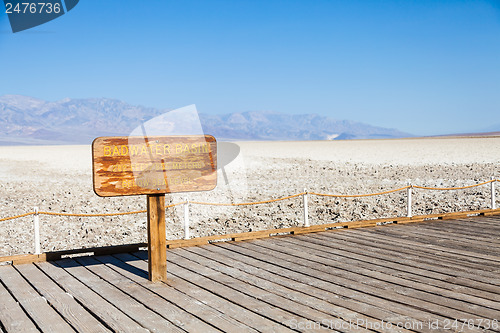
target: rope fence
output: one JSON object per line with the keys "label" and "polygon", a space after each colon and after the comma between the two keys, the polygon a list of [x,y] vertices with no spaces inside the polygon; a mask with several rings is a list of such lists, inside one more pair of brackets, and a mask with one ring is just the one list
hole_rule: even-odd
{"label": "rope fence", "polygon": [[[399,188],[376,193],[348,195],[344,194],[329,194],[312,192],[308,192],[307,189],[300,193],[284,197],[254,202],[238,203],[216,203],[192,201],[188,200],[165,206],[166,209],[177,206],[184,205],[184,239],[189,239],[189,209],[190,205],[225,206],[246,206],[264,204],[277,202],[301,196],[303,197],[304,215],[304,227],[309,227],[308,212],[308,195],[312,195],[321,197],[354,198],[367,197],[383,195],[407,190],[407,217],[412,217],[412,190],[415,189],[441,191],[462,190],[481,186],[491,184],[491,209],[496,209],[496,204],[495,183],[500,181],[500,179],[491,178],[491,180],[472,185],[459,187],[430,187],[414,185],[410,183],[406,186]],[[82,214],[74,213],[52,212],[39,211],[37,206],[33,212],[2,218],[0,218],[0,222],[17,219],[33,215],[34,216],[35,248],[35,254],[41,254],[40,247],[39,215],[57,216],[78,217],[101,217],[131,215],[144,213],[148,210],[142,210],[127,212],[103,213],[99,214],[81,213]]]}
{"label": "rope fence", "polygon": [[330,197],[351,198],[364,197],[375,196],[397,192],[404,190],[410,187],[411,186],[407,186],[400,188],[376,193],[364,194],[351,195],[331,194],[323,194],[319,193],[311,192],[308,194],[319,196]]}
{"label": "rope fence", "polygon": [[194,201],[189,203],[201,205],[220,206],[243,206],[256,205],[268,203],[271,203],[285,200],[300,196],[305,194],[306,192],[296,194],[280,198],[267,200],[263,201],[244,203],[218,203],[198,202]]}

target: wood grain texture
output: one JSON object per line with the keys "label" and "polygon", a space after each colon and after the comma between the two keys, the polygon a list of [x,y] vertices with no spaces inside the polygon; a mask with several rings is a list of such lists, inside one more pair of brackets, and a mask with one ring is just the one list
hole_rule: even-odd
{"label": "wood grain texture", "polygon": [[[143,304],[151,311],[161,316],[164,319],[159,319],[156,327],[157,331],[161,331],[176,332],[182,332],[185,330],[192,332],[221,332],[199,320],[188,312],[189,308],[183,309],[175,303],[179,300],[175,297],[173,303],[167,301],[156,293],[146,288],[149,286],[158,286],[158,284],[147,283],[142,276],[138,280],[144,284],[137,283],[125,276],[121,274],[122,272],[126,274],[130,272],[123,270],[119,273],[115,270],[116,266],[111,267],[103,264],[95,258],[91,257],[82,257],[75,260],[86,267],[93,273],[114,286],[124,293],[129,295]],[[167,295],[169,291],[164,288],[158,288],[158,290],[164,290]],[[185,323],[178,326],[174,325],[183,322]],[[135,276],[133,273],[128,276]]]}
{"label": "wood grain texture", "polygon": [[[165,288],[165,284],[155,284],[144,280],[145,272],[141,267],[146,267],[147,265],[144,261],[140,260],[130,254],[120,254],[115,257],[111,256],[104,256],[96,257],[96,259],[146,289],[163,298],[167,304],[162,307],[169,307],[171,303],[208,323],[217,328],[225,332],[235,332],[242,331],[256,333],[257,331],[225,314],[221,309],[220,302],[215,306],[203,299],[199,300],[178,290],[179,285],[183,283],[180,279],[169,279],[169,288]],[[188,324],[192,324],[193,330],[198,332],[202,330],[201,324],[193,320]],[[190,286],[183,290],[193,290]],[[184,314],[182,319],[187,318]]]}
{"label": "wood grain texture", "polygon": [[[500,332],[493,320],[500,318],[499,252],[496,246],[485,247],[481,244],[494,244],[499,234],[499,218],[481,216],[462,220],[438,220],[406,225],[393,224],[366,228],[347,228],[295,236],[279,236],[266,239],[208,244],[204,246],[168,249],[169,281],[153,284],[148,279],[148,252],[142,251],[126,254],[74,258],[55,262],[0,267],[0,331],[17,331],[12,326],[15,320],[25,324],[34,323],[36,329],[46,331],[53,318],[62,319],[77,331],[89,331],[90,321],[83,323],[86,317],[112,331],[170,331],[203,332],[208,331],[245,332],[322,332],[330,329],[341,332],[364,332],[397,333]],[[456,319],[457,330],[451,326]],[[379,325],[383,321],[393,326]],[[362,324],[350,327],[350,322]]]}
{"label": "wood grain texture", "polygon": [[[100,293],[100,291],[92,286],[89,288],[85,283],[84,279],[77,279],[74,275],[70,274],[67,270],[55,264],[49,263],[41,263],[36,264],[45,274],[58,283],[60,287],[75,298],[79,303],[84,305],[94,316],[98,318],[109,327],[112,331],[119,332],[150,332],[119,309],[120,304],[111,302],[104,298],[106,296]],[[64,261],[60,261],[61,265],[70,266],[66,265]],[[85,271],[86,269],[80,266]]]}
{"label": "wood grain texture", "polygon": [[31,284],[61,315],[68,322],[79,332],[111,332],[106,327],[90,314],[88,313],[86,309],[76,302],[73,297],[68,294],[34,265],[21,265],[16,266],[18,270],[25,278],[29,280]]}
{"label": "wood grain texture", "polygon": [[[168,283],[169,287],[168,292],[171,295],[176,292],[183,294],[191,298],[194,302],[208,306],[215,309],[220,312],[225,320],[238,323],[238,325],[246,326],[240,330],[229,329],[224,331],[230,332],[241,331],[247,332],[258,331],[263,331],[263,329],[267,329],[271,331],[276,325],[271,321],[258,315],[239,305],[231,302],[231,301],[211,292],[210,290],[199,288],[190,281],[178,278],[170,278]],[[148,266],[144,260],[137,260],[136,256],[129,254],[119,254],[114,256],[118,258],[128,265],[132,266],[137,269],[144,269]],[[215,322],[218,318],[214,316],[210,316],[210,322]],[[217,327],[223,329],[225,325],[217,322]],[[149,286],[156,287],[158,284],[150,284]],[[142,257],[141,254],[135,253],[138,257]],[[194,308],[189,307],[190,311]],[[196,313],[197,317],[200,314]]]}
{"label": "wood grain texture", "polygon": [[206,135],[204,136],[166,136],[144,137],[100,137],[94,140],[92,145],[93,167],[93,183],[95,193],[100,196],[117,196],[168,193],[203,191],[212,190],[217,185],[217,143],[213,136]]}
{"label": "wood grain texture", "polygon": [[[218,246],[211,246],[209,247],[195,247],[184,250],[178,250],[176,253],[191,261],[201,264],[224,274],[243,281],[250,285],[267,290],[276,295],[276,306],[284,306],[288,309],[295,309],[299,312],[301,307],[308,307],[312,309],[309,313],[311,320],[317,320],[316,316],[334,322],[338,325],[348,326],[348,321],[356,322],[358,320],[370,320],[370,318],[348,310],[344,307],[334,305],[328,302],[336,295],[329,295],[323,290],[319,290],[314,288],[265,271],[254,266],[260,264],[257,260],[253,261],[252,258],[247,258],[243,261],[237,255],[232,257],[232,251],[216,251],[222,248]],[[370,332],[360,327],[353,327],[352,332]],[[306,288],[311,291],[312,296],[301,291],[302,288]],[[395,318],[392,312],[389,317]],[[274,296],[267,299],[274,300]],[[210,257],[210,261],[205,260]],[[404,330],[400,332],[408,332]]]}
{"label": "wood grain texture", "polygon": [[[15,298],[13,298],[7,289],[0,282],[0,321],[1,325],[5,330],[7,332],[39,332],[39,331],[34,324],[30,318],[23,310]],[[7,266],[5,267],[0,267],[0,270],[8,270],[12,268]]]}
{"label": "wood grain texture", "polygon": [[147,221],[148,241],[148,258],[149,265],[148,269],[150,282],[167,281],[167,269],[166,246],[165,208],[165,195],[148,195],[147,200],[148,222]]}
{"label": "wood grain texture", "polygon": [[144,303],[136,299],[127,292],[122,291],[113,283],[108,282],[85,267],[81,265],[76,261],[72,259],[65,259],[57,262],[59,266],[74,276],[85,285],[87,289],[92,289],[105,299],[116,307],[124,314],[134,321],[147,331],[152,332],[183,332],[173,325],[147,306],[147,299]]}
{"label": "wood grain texture", "polygon": [[17,272],[15,268],[10,266],[0,268],[0,280],[16,298],[21,306],[34,322],[38,328],[45,332],[74,332],[74,330],[48,303],[46,299],[30,286],[26,280]]}

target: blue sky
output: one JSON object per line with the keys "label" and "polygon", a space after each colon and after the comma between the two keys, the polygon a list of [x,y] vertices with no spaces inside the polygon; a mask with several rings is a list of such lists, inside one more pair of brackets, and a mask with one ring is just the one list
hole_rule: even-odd
{"label": "blue sky", "polygon": [[172,1],[82,0],[73,10],[58,19],[32,29],[12,34],[5,12],[0,13],[0,94],[21,94],[54,101],[67,97],[76,98],[100,97],[115,98],[133,104],[163,108],[176,108],[194,103],[202,113],[222,113],[267,110],[293,114],[316,113],[339,119],[348,119],[401,130],[420,135],[478,131],[500,123],[500,1],[336,1],[332,0]]}

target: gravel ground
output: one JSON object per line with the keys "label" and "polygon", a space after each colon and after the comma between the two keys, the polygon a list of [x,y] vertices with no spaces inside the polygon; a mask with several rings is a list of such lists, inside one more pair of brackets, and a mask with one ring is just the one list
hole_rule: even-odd
{"label": "gravel ground", "polygon": [[[306,188],[311,192],[345,194],[358,194],[378,192],[405,186],[409,180],[416,185],[436,187],[455,187],[474,184],[488,180],[493,176],[500,178],[500,138],[457,138],[312,142],[240,142],[241,154],[225,168],[225,177],[219,169],[217,189],[210,192],[172,194],[168,196],[174,203],[186,200],[210,202],[250,202],[282,197],[301,192]],[[51,146],[47,147],[0,147],[0,218],[30,212],[36,206],[42,211],[80,213],[126,212],[145,209],[145,196],[102,198],[95,195],[92,189],[90,146]],[[146,213],[128,216],[106,217],[61,217],[40,215],[42,251],[133,243],[146,241]],[[252,231],[301,225],[303,221],[303,200],[299,197],[275,203],[243,207],[221,207],[192,205],[190,210],[191,236]],[[363,198],[328,198],[309,196],[309,217],[311,224],[327,223],[406,215],[406,191],[386,195]],[[413,211],[414,215],[490,208],[490,186],[482,186],[471,189],[445,192],[437,191],[415,190],[413,197]],[[32,216],[0,222],[0,256],[33,252],[33,233]],[[183,238],[183,206],[167,210],[167,239]]]}

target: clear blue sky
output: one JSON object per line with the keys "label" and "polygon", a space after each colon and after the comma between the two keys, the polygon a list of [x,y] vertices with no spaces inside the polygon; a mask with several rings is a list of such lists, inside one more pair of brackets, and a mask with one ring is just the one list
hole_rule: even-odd
{"label": "clear blue sky", "polygon": [[222,113],[267,110],[294,114],[317,113],[339,119],[349,119],[423,135],[481,130],[500,123],[500,1],[417,1],[251,0],[199,0],[168,1],[82,0],[73,10],[60,18],[30,30],[13,34],[2,6],[0,17],[0,94],[21,94],[53,101],[67,97],[76,98],[101,97],[116,98],[129,103],[162,108],[176,108],[195,103],[200,113]]}

